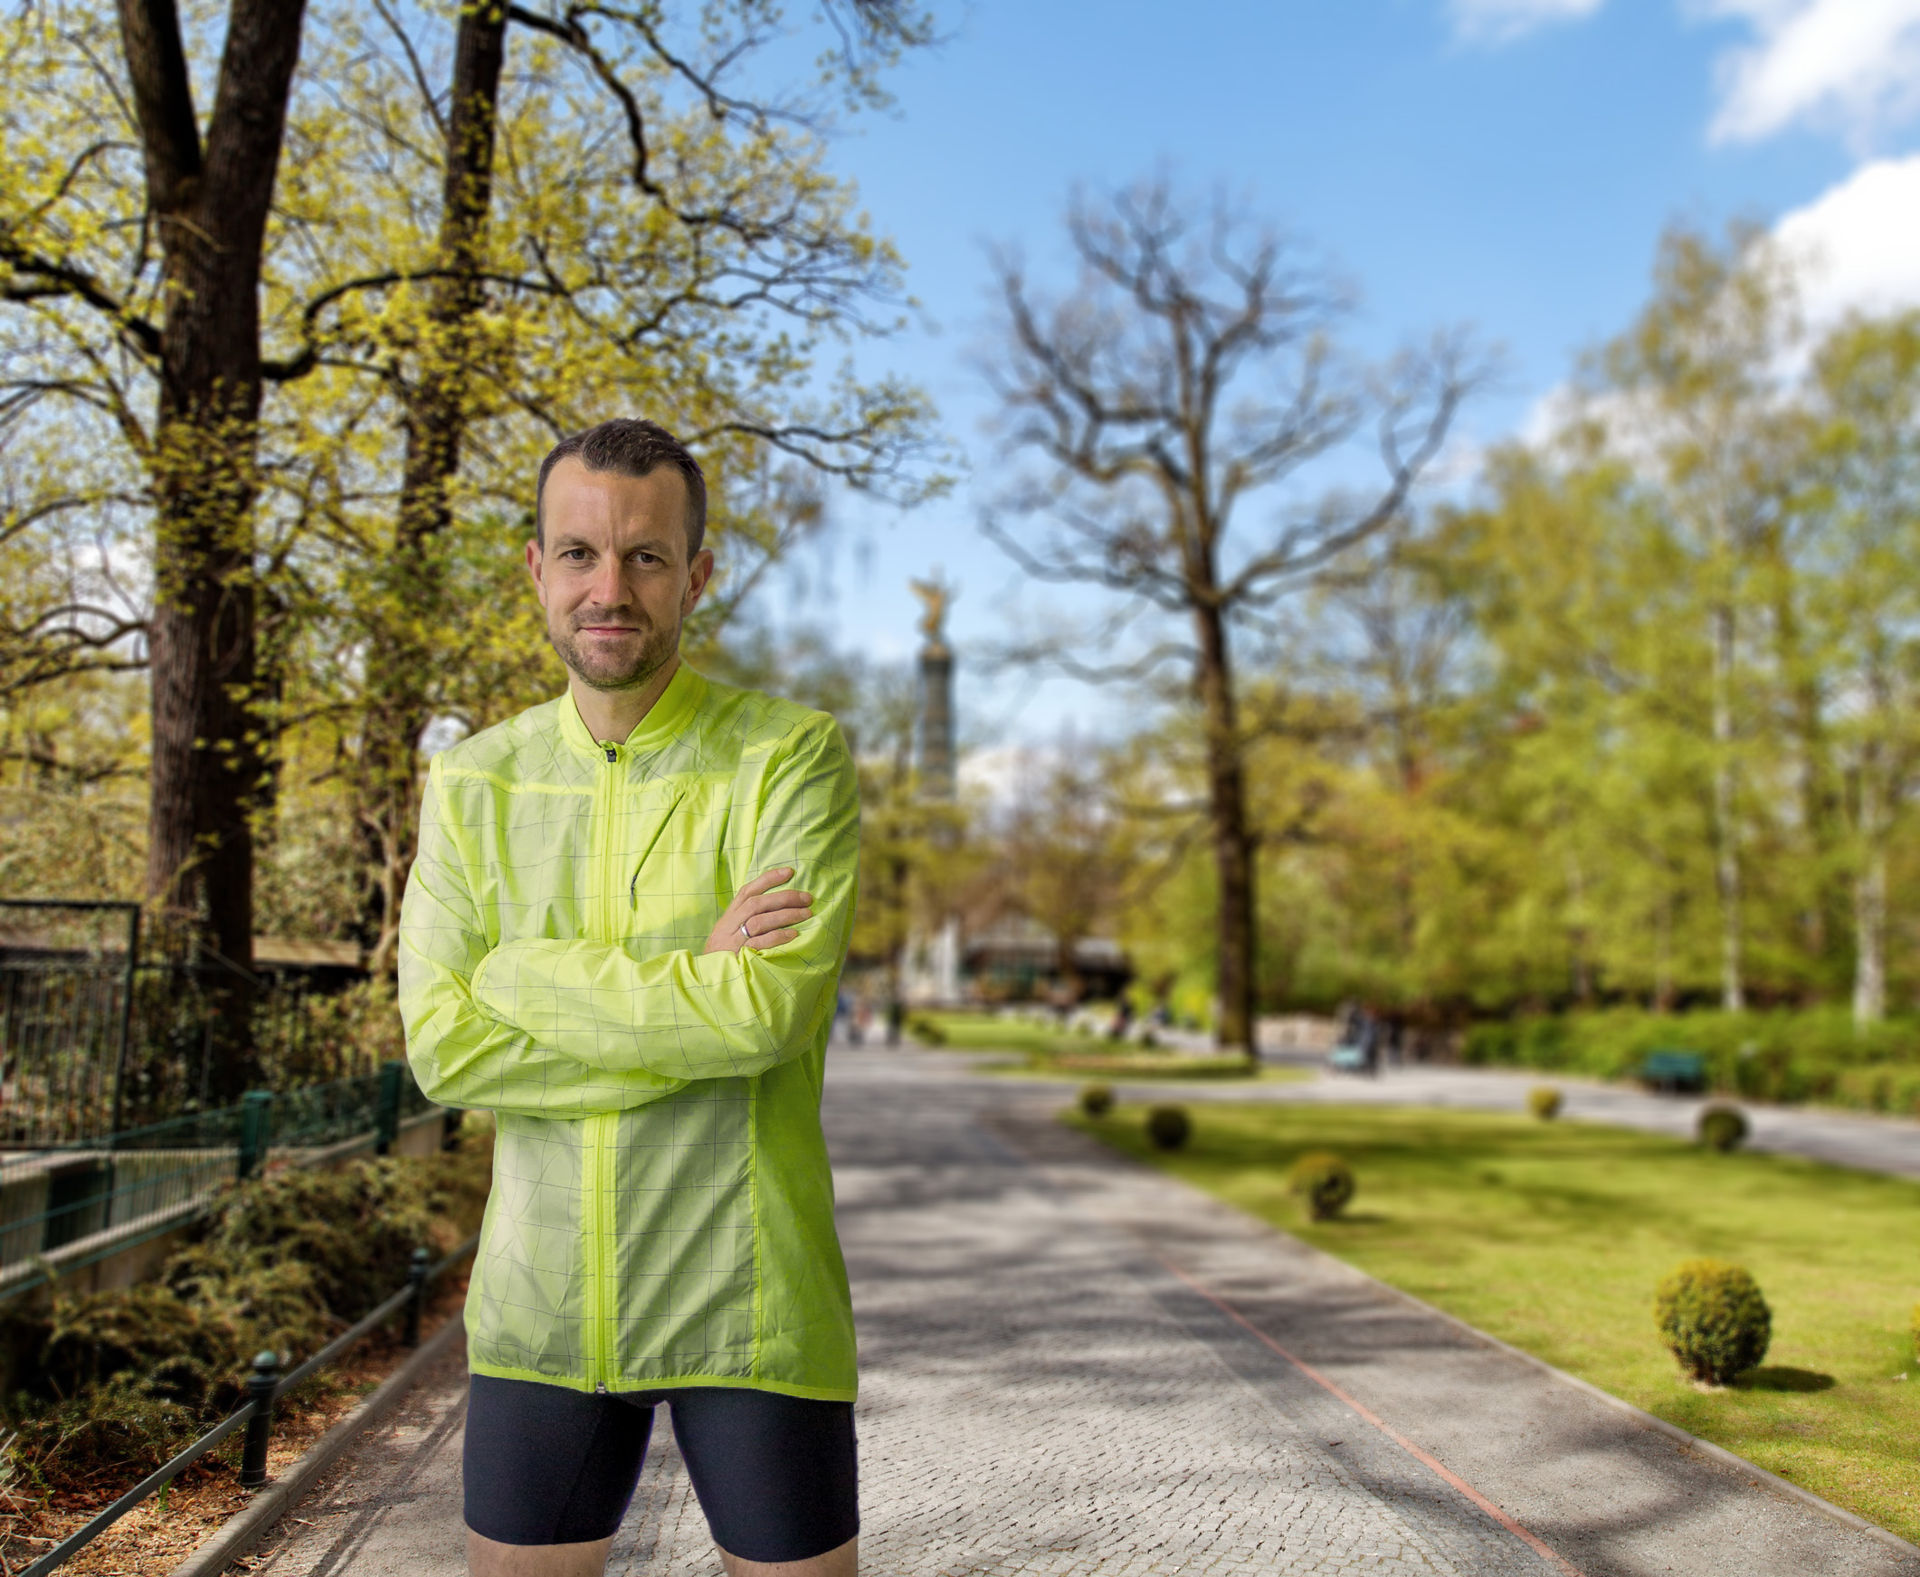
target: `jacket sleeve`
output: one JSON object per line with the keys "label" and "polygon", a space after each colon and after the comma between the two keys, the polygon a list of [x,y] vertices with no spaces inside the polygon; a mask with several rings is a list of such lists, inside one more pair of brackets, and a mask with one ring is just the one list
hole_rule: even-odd
{"label": "jacket sleeve", "polygon": [[752,876],[781,865],[794,867],[793,885],[814,895],[813,913],[795,940],[772,949],[706,953],[680,949],[638,960],[622,947],[588,942],[531,939],[506,943],[489,954],[472,978],[475,1002],[522,1032],[612,1075],[636,1070],[671,1081],[752,1076],[803,1053],[832,1002],[852,927],[859,850],[857,778],[836,723],[819,715],[802,724],[776,747],[762,776],[748,868]]}
{"label": "jacket sleeve", "polygon": [[471,981],[477,967],[488,954],[488,943],[448,814],[436,762],[423,795],[418,852],[403,896],[399,945],[399,998],[411,1068],[424,1094],[443,1105],[556,1117],[574,1117],[644,1105],[683,1087],[684,1081],[631,1064],[618,1069],[572,1056],[551,1041],[537,1039],[475,1003]]}

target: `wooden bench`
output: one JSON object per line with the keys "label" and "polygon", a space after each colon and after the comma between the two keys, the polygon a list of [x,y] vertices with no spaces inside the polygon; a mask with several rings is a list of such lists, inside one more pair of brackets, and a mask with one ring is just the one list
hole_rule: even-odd
{"label": "wooden bench", "polygon": [[1649,1052],[1639,1067],[1638,1078],[1650,1088],[1670,1093],[1699,1093],[1705,1090],[1707,1082],[1706,1060],[1700,1053],[1672,1048],[1660,1048]]}

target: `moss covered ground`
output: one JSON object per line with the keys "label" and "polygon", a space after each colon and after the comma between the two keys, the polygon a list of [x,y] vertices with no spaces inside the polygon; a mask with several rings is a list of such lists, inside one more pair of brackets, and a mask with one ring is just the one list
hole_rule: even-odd
{"label": "moss covered ground", "polygon": [[[1391,1108],[1196,1104],[1190,1146],[1172,1155],[1152,1151],[1143,1132],[1143,1107],[1123,1105],[1099,1122],[1072,1111],[1065,1120],[1504,1340],[1917,1542],[1920,1538],[1920,1378],[1909,1321],[1920,1291],[1920,1184],[1771,1155],[1711,1153],[1672,1139],[1614,1128],[1494,1115]],[[1699,1255],[1732,1260],[1754,1273],[1773,1311],[1773,1345],[1762,1366],[1725,1391],[1696,1391],[1661,1345],[1653,1321],[1654,1287],[1679,1261]],[[1359,1192],[1341,1220],[1313,1223],[1285,1186],[1290,1161],[1308,1149],[1334,1149],[1353,1165]]]}

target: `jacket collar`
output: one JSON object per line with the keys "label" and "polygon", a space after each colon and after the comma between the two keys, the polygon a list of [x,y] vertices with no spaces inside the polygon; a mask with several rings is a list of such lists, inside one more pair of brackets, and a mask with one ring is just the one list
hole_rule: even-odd
{"label": "jacket collar", "polygon": [[[663,693],[623,743],[627,750],[653,750],[684,730],[707,691],[707,680],[683,660]],[[602,746],[584,723],[570,688],[559,700],[560,729],[568,745],[582,753],[599,754]]]}

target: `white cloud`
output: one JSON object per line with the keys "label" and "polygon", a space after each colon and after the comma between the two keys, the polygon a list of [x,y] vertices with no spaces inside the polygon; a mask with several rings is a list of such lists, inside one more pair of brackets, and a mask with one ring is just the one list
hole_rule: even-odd
{"label": "white cloud", "polygon": [[1860,140],[1920,108],[1920,0],[1703,0],[1706,14],[1747,21],[1758,37],[1752,44],[1731,51],[1720,63],[1723,99],[1710,131],[1715,141],[1753,141],[1773,135],[1798,122],[1839,128]]}
{"label": "white cloud", "polygon": [[[1920,307],[1920,175],[1920,154],[1869,162],[1809,203],[1782,215],[1772,229],[1775,240],[1797,266],[1806,339],[1786,353],[1780,368],[1783,380],[1801,371],[1812,346],[1850,311],[1879,314]],[[1607,426],[1616,444],[1632,455],[1646,426],[1617,394],[1587,395],[1569,382],[1558,384],[1537,398],[1520,424],[1518,436],[1531,447],[1545,448],[1577,418],[1597,419]]]}
{"label": "white cloud", "polygon": [[1882,312],[1920,306],[1920,154],[1868,162],[1812,202],[1781,217],[1773,233],[1802,269],[1803,307],[1810,328],[1818,332],[1850,310]]}
{"label": "white cloud", "polygon": [[1598,10],[1605,0],[1450,0],[1450,9],[1456,36],[1471,42],[1497,44],[1507,42],[1545,26],[1582,19]]}

